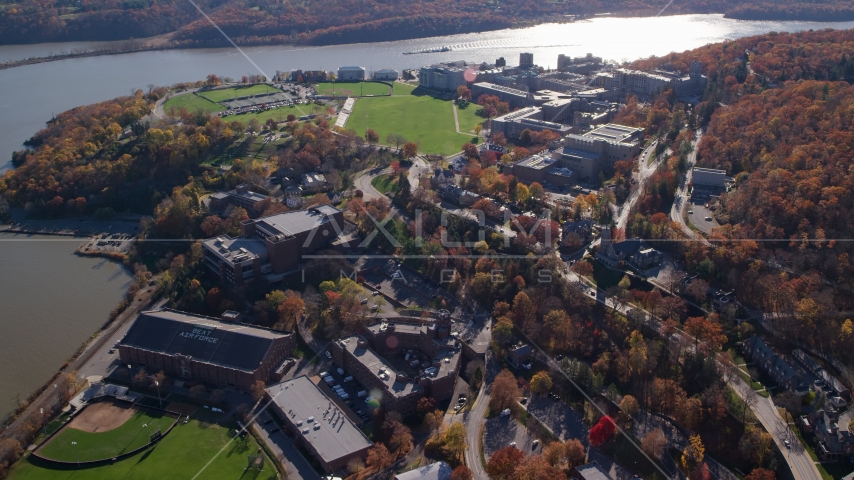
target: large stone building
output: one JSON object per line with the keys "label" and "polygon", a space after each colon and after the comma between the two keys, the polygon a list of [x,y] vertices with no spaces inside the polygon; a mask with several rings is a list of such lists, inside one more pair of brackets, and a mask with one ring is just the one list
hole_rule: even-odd
{"label": "large stone building", "polygon": [[645,97],[650,97],[672,88],[679,98],[695,96],[702,93],[707,83],[707,78],[702,75],[702,66],[698,61],[693,61],[690,66],[689,76],[684,76],[678,73],[665,70],[657,70],[649,72],[620,68],[616,69],[611,72],[605,72],[597,74],[593,83],[609,90],[616,90],[625,94],[633,94]]}
{"label": "large stone building", "polygon": [[365,68],[360,66],[343,66],[338,69],[338,73],[337,80],[345,82],[359,81],[363,81],[365,78]]}
{"label": "large stone building", "polygon": [[433,397],[439,402],[452,397],[460,366],[461,342],[451,334],[451,321],[449,312],[441,312],[439,318],[423,324],[405,323],[377,323],[368,327],[365,335],[355,335],[335,341],[331,348],[332,359],[369,391],[379,393],[378,401],[388,411],[396,411],[405,416],[414,412],[419,399],[426,396]]}
{"label": "large stone building", "polygon": [[572,57],[561,54],[558,55],[557,65],[557,69],[562,72],[567,72],[585,75],[588,75],[594,71],[602,68],[602,57],[594,57],[590,52],[584,57]]}
{"label": "large stone building", "polygon": [[220,210],[224,209],[229,205],[235,205],[243,208],[252,213],[255,204],[268,198],[268,196],[250,191],[249,186],[245,184],[240,184],[233,190],[226,192],[219,192],[211,195],[209,206],[211,210]]}
{"label": "large stone building", "polygon": [[396,81],[400,76],[398,71],[393,69],[381,69],[374,72],[373,76],[374,80],[383,81]]}
{"label": "large stone building", "polygon": [[270,404],[270,410],[283,421],[284,426],[290,431],[295,442],[311,454],[326,473],[331,473],[345,469],[352,460],[365,461],[368,450],[373,444],[351,420],[335,404],[319,387],[304,375],[266,388],[267,400]]}
{"label": "large stone building", "polygon": [[533,53],[526,52],[520,53],[519,69],[530,69],[534,67],[534,58]]}
{"label": "large stone building", "polygon": [[692,183],[695,185],[707,187],[711,188],[724,189],[726,188],[726,171],[722,170],[694,167],[692,173]]}
{"label": "large stone building", "polygon": [[563,137],[571,131],[571,127],[551,121],[547,121],[543,119],[543,108],[539,107],[528,107],[514,111],[502,116],[494,118],[491,122],[491,133],[503,133],[507,139],[512,140],[518,139],[524,130],[528,130],[532,132],[541,132],[545,130],[551,130]]}
{"label": "large stone building", "polygon": [[295,347],[295,339],[293,334],[263,328],[240,323],[234,323],[194,314],[165,309],[163,310],[142,312],[120,342],[118,348],[122,365],[136,365],[145,367],[149,372],[163,371],[166,375],[180,379],[200,381],[218,387],[234,387],[248,391],[256,381],[268,382],[282,361],[291,355]]}
{"label": "large stone building", "polygon": [[535,182],[542,184],[547,183],[555,185],[569,185],[575,183],[575,172],[560,165],[560,160],[547,155],[541,155],[537,154],[520,160],[512,164],[509,170],[519,181],[528,184]]}
{"label": "large stone building", "polygon": [[600,172],[614,165],[619,160],[630,160],[640,153],[640,144],[644,136],[644,129],[614,124],[607,124],[581,135],[573,134],[567,135],[564,139],[564,148],[555,152],[555,158],[561,160],[564,166],[576,172],[579,178],[590,180],[597,178]]}
{"label": "large stone building", "polygon": [[466,62],[462,61],[458,61],[421,67],[419,74],[419,85],[427,89],[449,91],[454,91],[460,86],[466,85],[467,81],[465,77],[466,67]]}
{"label": "large stone building", "polygon": [[471,88],[472,99],[477,102],[481,95],[486,95],[497,96],[503,102],[508,103],[511,109],[525,107],[535,104],[533,94],[527,91],[486,82],[479,82],[473,84]]}
{"label": "large stone building", "polygon": [[241,237],[235,238],[224,235],[202,241],[205,265],[227,284],[239,286],[264,276],[273,281],[279,280],[282,275],[297,268],[302,260],[303,255],[311,254],[327,246],[343,232],[344,226],[343,212],[329,205],[324,205],[304,210],[287,212],[242,222],[241,227]]}

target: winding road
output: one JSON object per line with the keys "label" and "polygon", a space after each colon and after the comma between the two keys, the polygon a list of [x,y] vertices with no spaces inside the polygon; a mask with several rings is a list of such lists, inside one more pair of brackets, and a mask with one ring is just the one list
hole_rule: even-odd
{"label": "winding road", "polygon": [[653,140],[641,153],[638,160],[637,186],[620,209],[616,222],[617,228],[625,228],[627,224],[629,215],[635,204],[644,190],[646,182],[657,169],[662,159],[658,158],[650,164],[649,157],[654,153],[658,140]]}
{"label": "winding road", "polygon": [[677,190],[670,214],[671,220],[679,224],[683,233],[689,238],[700,241],[708,246],[710,244],[707,240],[689,227],[685,221],[685,207],[687,203],[688,186],[692,181],[693,168],[696,162],[697,147],[702,137],[702,130],[697,130],[694,141],[692,144],[692,151],[689,155],[687,161],[687,169],[682,181]]}

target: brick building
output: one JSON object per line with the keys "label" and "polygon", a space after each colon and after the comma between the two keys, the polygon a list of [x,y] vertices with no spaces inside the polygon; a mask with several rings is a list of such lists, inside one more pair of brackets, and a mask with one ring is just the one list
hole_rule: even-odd
{"label": "brick building", "polygon": [[291,355],[295,347],[295,339],[293,334],[167,309],[141,313],[118,346],[122,365],[136,365],[145,367],[150,372],[162,371],[168,376],[189,380],[196,380],[219,387],[234,387],[248,391],[257,380],[267,382],[284,359]]}

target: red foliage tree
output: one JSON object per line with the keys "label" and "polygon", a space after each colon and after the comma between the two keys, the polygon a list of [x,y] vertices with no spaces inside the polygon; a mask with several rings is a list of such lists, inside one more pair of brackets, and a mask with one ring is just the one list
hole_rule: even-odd
{"label": "red foliage tree", "polygon": [[606,415],[602,417],[594,427],[589,431],[589,442],[595,447],[599,447],[611,439],[616,431],[616,425],[614,421],[611,417]]}

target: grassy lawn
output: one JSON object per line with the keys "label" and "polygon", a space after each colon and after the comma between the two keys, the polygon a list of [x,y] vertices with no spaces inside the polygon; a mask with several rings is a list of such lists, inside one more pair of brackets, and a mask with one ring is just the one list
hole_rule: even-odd
{"label": "grassy lawn", "polygon": [[63,461],[84,461],[102,459],[112,457],[140,447],[149,442],[149,435],[157,430],[166,431],[173,421],[173,417],[158,414],[153,412],[137,411],[127,422],[115,429],[103,432],[87,432],[71,428],[66,428],[53,438],[39,453],[45,457]]}
{"label": "grassy lawn", "polygon": [[393,83],[393,91],[392,95],[398,96],[399,95],[410,95],[417,86],[415,85],[397,82]]}
{"label": "grassy lawn", "polygon": [[324,82],[314,85],[318,95],[358,96],[369,95],[388,95],[390,90],[387,84],[373,82]]}
{"label": "grassy lawn", "polygon": [[477,115],[476,113],[480,108],[480,106],[476,104],[470,103],[464,109],[457,108],[459,124],[461,132],[469,132],[474,133],[474,129],[476,125],[482,123],[485,119]]}
{"label": "grassy lawn", "polygon": [[214,112],[224,111],[225,107],[219,104],[198,96],[193,93],[186,93],[171,98],[166,101],[163,106],[166,113],[168,113],[171,107],[175,107],[177,109],[184,108],[189,112],[195,112],[201,109],[202,110],[213,113]]}
{"label": "grassy lawn", "polygon": [[230,443],[229,429],[223,426],[194,419],[187,424],[180,424],[151,449],[110,465],[88,468],[77,472],[74,468],[62,469],[49,468],[27,458],[16,465],[9,475],[9,479],[43,480],[66,479],[70,477],[98,480],[122,479],[127,480],[156,479],[192,479],[204,469],[198,478],[231,480],[276,479],[276,471],[267,457],[263,471],[244,471],[248,455],[257,453],[259,446],[250,434],[243,440],[237,439]]}
{"label": "grassy lawn", "polygon": [[201,92],[198,94],[214,102],[220,102],[234,98],[252,95],[256,95],[268,93],[280,93],[281,91],[269,85],[263,84],[257,84],[244,87],[235,87],[212,90]]}
{"label": "grassy lawn", "polygon": [[625,273],[611,269],[606,266],[597,260],[591,262],[594,268],[593,279],[598,288],[605,290],[612,286],[617,285],[621,280],[625,274]]}
{"label": "grassy lawn", "polygon": [[[415,95],[403,93],[389,97],[363,98],[355,103],[354,110],[347,123],[347,128],[355,130],[359,134],[363,134],[369,128],[374,129],[382,140],[390,133],[400,134],[408,140],[419,144],[419,149],[422,153],[447,155],[460,151],[463,143],[473,141],[473,135],[457,134],[455,126],[451,101],[440,100],[426,95]],[[401,85],[399,89],[402,93],[408,86]],[[397,91],[399,84],[394,84]]]}
{"label": "grassy lawn", "polygon": [[389,192],[395,193],[399,190],[398,177],[390,175],[380,175],[372,179],[371,183],[373,187],[377,189],[380,193],[385,194]]}

